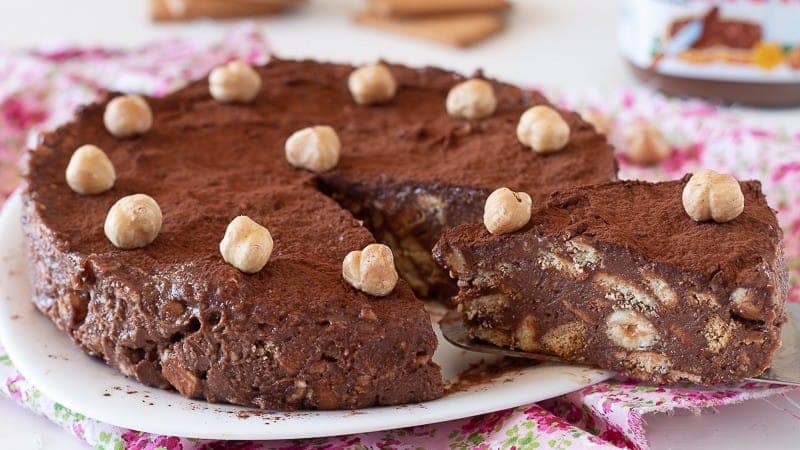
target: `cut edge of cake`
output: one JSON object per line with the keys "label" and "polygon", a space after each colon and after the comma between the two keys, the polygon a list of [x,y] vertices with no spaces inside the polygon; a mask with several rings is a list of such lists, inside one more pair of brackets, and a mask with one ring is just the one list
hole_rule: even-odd
{"label": "cut edge of cake", "polygon": [[[662,183],[623,181],[555,193],[541,209],[534,211],[530,224],[519,232],[492,236],[482,224],[462,225],[447,231],[434,250],[436,261],[458,281],[459,291],[455,301],[472,337],[503,347],[559,356],[568,361],[596,366],[658,384],[691,383],[701,385],[733,383],[760,374],[768,368],[780,342],[780,330],[786,319],[784,304],[787,294],[788,275],[782,252],[781,234],[773,211],[767,205],[758,182],[742,182],[746,207],[742,219],[761,229],[770,249],[754,256],[754,264],[736,270],[757,271],[738,278],[752,284],[736,285],[736,274],[726,273],[731,267],[714,267],[704,274],[641,254],[635,242],[615,241],[613,236],[597,236],[592,225],[570,218],[561,222],[582,196],[603,195],[604,188],[665,189],[678,197],[689,176],[681,180]],[[688,227],[743,227],[735,222],[726,224],[700,223],[676,219]],[[590,206],[580,212],[598,223],[610,218]],[[614,200],[633,208],[636,198],[621,195]],[[673,210],[681,202],[671,199]],[[674,214],[685,214],[681,208]]]}

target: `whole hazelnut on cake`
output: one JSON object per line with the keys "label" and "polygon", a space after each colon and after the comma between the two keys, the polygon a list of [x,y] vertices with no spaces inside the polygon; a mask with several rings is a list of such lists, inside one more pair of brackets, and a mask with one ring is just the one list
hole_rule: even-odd
{"label": "whole hazelnut on cake", "polygon": [[147,246],[155,240],[162,228],[162,212],[157,202],[150,196],[143,194],[134,194],[119,199],[110,209],[105,220],[104,229],[105,234],[112,244],[121,249],[133,249]]}
{"label": "whole hazelnut on cake", "polygon": [[716,222],[725,222],[735,219],[744,211],[744,197],[739,182],[731,175],[718,173],[712,170],[704,169],[692,175],[684,187],[682,194],[682,203],[687,214],[694,220],[698,222],[712,220]]}
{"label": "whole hazelnut on cake", "polygon": [[71,157],[66,170],[65,176],[68,184],[72,190],[80,194],[90,195],[99,194],[107,191],[113,187],[116,179],[116,174],[114,166],[104,151],[95,145],[83,145],[76,150]]}
{"label": "whole hazelnut on cake", "polygon": [[245,273],[256,273],[263,269],[272,254],[274,243],[269,230],[246,216],[238,216],[230,222],[220,243],[220,251],[225,261]]}
{"label": "whole hazelnut on cake", "polygon": [[533,150],[538,153],[550,153],[562,150],[567,145],[570,135],[570,129],[568,124],[556,110],[546,105],[538,105],[527,110],[520,118],[517,128],[517,136],[519,141]]}
{"label": "whole hazelnut on cake", "polygon": [[393,253],[388,246],[381,244],[371,244],[359,251],[350,251],[343,260],[342,271],[343,278],[354,287],[368,294],[376,296],[385,296],[392,292],[399,278],[394,262]]}
{"label": "whole hazelnut on cake", "polygon": [[489,195],[485,203],[483,218],[484,223],[488,231],[493,234],[504,234],[513,232],[518,230],[525,226],[530,220],[532,203],[531,197],[526,192],[515,192],[508,188],[504,187],[496,190]]}
{"label": "whole hazelnut on cake", "polygon": [[613,130],[614,124],[613,118],[609,115],[595,109],[592,109],[581,112],[580,114],[583,120],[592,125],[597,132],[609,136]]}
{"label": "whole hazelnut on cake", "polygon": [[360,67],[351,73],[348,79],[348,86],[351,94],[356,103],[360,105],[369,105],[385,103],[394,98],[397,88],[397,83],[392,73],[389,68],[382,64],[372,64]]}
{"label": "whole hazelnut on cake", "polygon": [[248,103],[254,100],[261,88],[262,83],[261,78],[257,71],[246,63],[240,60],[236,60],[212,70],[208,77],[209,87],[209,91],[213,98],[220,102],[227,103],[231,102],[242,103]]}
{"label": "whole hazelnut on cake", "polygon": [[315,126],[302,129],[292,134],[285,143],[285,154],[288,162],[293,166],[315,172],[321,172],[329,170],[337,165],[340,153],[341,143],[337,134],[331,126]]}
{"label": "whole hazelnut on cake", "polygon": [[633,126],[626,134],[628,148],[627,153],[628,158],[633,164],[642,165],[651,165],[656,164],[666,159],[670,156],[671,152],[670,146],[659,129],[651,124],[642,122]]}
{"label": "whole hazelnut on cake", "polygon": [[126,138],[144,134],[151,128],[153,121],[152,111],[144,98],[138,95],[124,95],[112,99],[106,106],[103,117],[104,124],[107,130],[114,136],[120,138]]}
{"label": "whole hazelnut on cake", "polygon": [[479,119],[487,117],[491,115],[495,112],[497,105],[497,101],[493,87],[489,82],[481,79],[471,79],[460,83],[453,87],[449,92],[446,99],[446,107],[448,114],[454,117],[470,119]]}

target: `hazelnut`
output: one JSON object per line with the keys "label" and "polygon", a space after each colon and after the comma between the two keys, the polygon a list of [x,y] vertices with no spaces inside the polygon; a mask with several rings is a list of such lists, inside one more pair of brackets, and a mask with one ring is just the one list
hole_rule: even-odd
{"label": "hazelnut", "polygon": [[712,219],[716,222],[726,222],[734,219],[740,215],[744,208],[744,197],[738,181],[730,175],[718,173],[712,170],[703,169],[693,175],[683,189],[682,200],[684,208],[689,216],[694,220],[699,222]]}
{"label": "hazelnut", "polygon": [[394,77],[389,69],[384,64],[372,64],[363,66],[357,69],[350,74],[348,81],[348,87],[355,101],[360,105],[369,105],[389,102],[395,95],[397,88],[397,84]]}
{"label": "hazelnut", "polygon": [[105,109],[103,118],[106,129],[114,136],[120,138],[125,138],[143,134],[151,128],[153,121],[152,111],[144,98],[137,95],[127,95],[114,98],[107,105]]}
{"label": "hazelnut", "polygon": [[764,321],[765,312],[759,304],[752,289],[739,287],[732,292],[729,297],[732,308],[732,312],[737,315],[746,319],[760,321]]}
{"label": "hazelnut", "polygon": [[487,117],[493,114],[497,106],[497,100],[492,86],[489,82],[479,79],[471,79],[460,83],[453,87],[449,92],[446,99],[446,107],[447,111],[451,116],[469,119],[479,119]]}
{"label": "hazelnut", "polygon": [[116,177],[114,166],[105,153],[99,147],[92,145],[83,145],[76,150],[71,157],[66,170],[66,180],[71,189],[80,194],[86,194],[90,195],[97,194],[107,191],[113,187]]}
{"label": "hazelnut", "polygon": [[267,263],[273,250],[273,240],[268,229],[246,216],[238,216],[231,221],[227,227],[224,236],[219,245],[220,251],[225,261],[245,273],[255,273],[261,270]]}
{"label": "hazelnut", "polygon": [[370,244],[360,251],[350,251],[343,260],[342,271],[343,278],[354,287],[368,294],[376,296],[384,296],[389,294],[394,288],[398,280],[398,274],[395,268],[392,250],[388,246],[381,244]]}
{"label": "hazelnut", "polygon": [[120,199],[109,209],[104,226],[104,230],[107,237],[116,247],[124,249],[133,249],[143,247],[153,242],[159,234],[162,224],[162,212],[156,201],[150,196],[143,194],[133,194]]}
{"label": "hazelnut", "polygon": [[630,310],[615,310],[606,320],[606,334],[609,340],[615,344],[628,350],[639,350],[648,348],[654,345],[658,340],[658,335],[655,328],[644,316],[637,312]]}
{"label": "hazelnut", "polygon": [[639,165],[651,165],[656,164],[664,160],[670,156],[671,152],[670,146],[658,128],[648,123],[641,123],[632,127],[626,134],[628,148],[627,153],[628,158],[631,163]]}
{"label": "hazelnut", "polygon": [[252,101],[256,97],[260,90],[262,82],[258,72],[241,60],[236,60],[225,65],[214,68],[209,75],[208,80],[210,93],[213,98],[220,102],[226,103],[230,102],[247,103]]}
{"label": "hazelnut", "polygon": [[588,110],[581,113],[581,116],[584,121],[592,125],[597,132],[609,136],[613,130],[614,124],[614,119],[609,115],[596,110]]}
{"label": "hazelnut", "polygon": [[493,234],[501,234],[510,233],[520,229],[527,224],[530,219],[532,202],[531,198],[527,193],[521,192],[516,192],[504,187],[496,190],[489,195],[485,203],[483,219],[486,227],[489,232]]}
{"label": "hazelnut", "polygon": [[331,169],[337,165],[339,159],[341,144],[337,134],[331,126],[315,126],[305,128],[295,132],[285,142],[285,152],[287,161],[293,166],[316,172],[322,172]]}
{"label": "hazelnut", "polygon": [[558,151],[562,149],[567,145],[570,135],[570,130],[569,126],[559,113],[551,107],[544,105],[539,105],[528,109],[520,118],[517,128],[517,136],[519,141],[523,144],[531,148],[538,153],[550,153]]}

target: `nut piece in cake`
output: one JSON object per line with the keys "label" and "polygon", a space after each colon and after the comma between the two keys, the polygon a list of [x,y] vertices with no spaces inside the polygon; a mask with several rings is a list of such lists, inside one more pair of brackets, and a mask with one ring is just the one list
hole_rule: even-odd
{"label": "nut piece in cake", "polygon": [[113,165],[103,150],[96,146],[92,145],[83,145],[76,150],[71,157],[67,167],[65,176],[68,184],[72,190],[80,194],[91,195],[98,194],[107,191],[113,187],[116,177],[116,173]]}
{"label": "nut piece in cake", "polygon": [[744,209],[744,197],[738,181],[730,175],[718,173],[712,170],[704,169],[694,174],[686,184],[682,193],[682,201],[687,214],[694,220],[700,222],[712,219],[716,222],[726,222],[734,219],[740,215]]}
{"label": "nut piece in cake", "polygon": [[532,201],[531,198],[527,193],[521,192],[515,192],[505,187],[496,190],[489,195],[485,203],[483,218],[484,223],[488,231],[493,234],[504,234],[514,232],[525,226],[530,221]]}
{"label": "nut piece in cake", "polygon": [[137,95],[127,95],[114,98],[106,106],[103,117],[104,124],[107,130],[114,136],[118,138],[126,138],[144,134],[151,128],[153,121],[152,111],[144,98]]}
{"label": "nut piece in cake", "polygon": [[392,250],[388,246],[381,244],[370,244],[360,251],[352,251],[343,259],[342,274],[345,280],[354,287],[368,294],[376,296],[385,296],[392,292],[398,280],[398,274],[395,268]]}
{"label": "nut piece in cake", "polygon": [[559,113],[551,107],[543,105],[539,105],[531,108],[521,115],[517,128],[517,136],[519,141],[523,144],[531,148],[538,153],[550,153],[562,150],[567,145],[570,135],[570,130],[569,126]]}
{"label": "nut piece in cake", "polygon": [[641,314],[632,310],[616,310],[606,318],[606,334],[609,340],[615,344],[628,350],[637,350],[646,349],[654,345],[658,339],[658,335],[654,326]]}
{"label": "nut piece in cake", "polygon": [[305,128],[295,132],[288,138],[285,144],[285,153],[288,162],[293,166],[316,172],[328,171],[337,165],[340,153],[341,143],[337,134],[331,126],[315,126]]}
{"label": "nut piece in cake", "polygon": [[397,88],[396,80],[390,70],[384,64],[372,64],[360,67],[351,73],[348,80],[348,86],[354,100],[360,105],[369,105],[385,103],[394,98]]}
{"label": "nut piece in cake", "polygon": [[264,268],[272,253],[274,243],[269,230],[246,216],[238,216],[231,221],[227,227],[223,238],[220,243],[219,248],[224,260],[244,273],[255,273]]}
{"label": "nut piece in cake", "polygon": [[162,212],[157,202],[150,196],[143,194],[135,194],[120,198],[110,209],[105,220],[104,229],[105,234],[112,244],[121,249],[132,249],[144,247],[153,242],[159,234],[162,224]]}
{"label": "nut piece in cake", "polygon": [[730,302],[733,307],[732,311],[737,315],[743,318],[751,320],[762,321],[764,320],[764,312],[760,306],[756,303],[754,292],[750,289],[739,287],[732,292],[729,297]]}
{"label": "nut piece in cake", "polygon": [[631,128],[626,134],[628,150],[627,153],[628,158],[633,164],[642,165],[651,165],[659,163],[669,157],[671,153],[670,147],[660,130],[651,124],[647,123],[639,123]]}
{"label": "nut piece in cake", "polygon": [[227,103],[231,102],[242,103],[248,103],[254,100],[261,88],[261,79],[258,73],[246,63],[240,60],[236,60],[212,70],[208,77],[210,95],[219,102]]}
{"label": "nut piece in cake", "polygon": [[487,117],[493,114],[497,106],[497,100],[492,86],[489,82],[479,79],[471,79],[460,83],[453,87],[449,92],[446,99],[446,108],[449,115],[462,118],[471,119],[479,119]]}

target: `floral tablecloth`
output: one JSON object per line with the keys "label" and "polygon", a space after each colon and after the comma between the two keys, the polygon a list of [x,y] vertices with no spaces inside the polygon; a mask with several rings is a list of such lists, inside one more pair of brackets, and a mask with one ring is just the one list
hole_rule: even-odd
{"label": "floral tablecloth", "polygon": [[[524,449],[543,448],[648,448],[643,416],[650,413],[666,412],[679,408],[696,410],[789,392],[787,387],[754,383],[718,390],[648,387],[625,379],[605,382],[555,399],[481,416],[421,427],[340,437],[288,442],[212,442],[148,434],[103,424],[48,399],[16,371],[13,364],[0,345],[0,393],[56,423],[97,449],[298,449],[315,448],[338,449],[395,448],[401,449],[480,448]],[[187,80],[201,77],[216,64],[236,57],[260,64],[268,59],[269,48],[263,36],[251,25],[241,25],[232,29],[217,41],[201,43],[186,39],[165,40],[133,49],[81,48],[65,47],[23,52],[0,52],[0,202],[17,186],[17,157],[38,131],[48,129],[69,119],[74,108],[96,98],[107,89],[163,95],[181,86]],[[795,129],[754,123],[735,113],[702,102],[671,100],[646,90],[628,89],[617,92],[549,92],[555,100],[577,110],[598,109],[614,118],[614,130],[609,136],[617,147],[624,150],[623,129],[640,120],[654,121],[665,134],[673,148],[673,155],[657,168],[639,168],[628,164],[623,152],[619,155],[622,178],[673,179],[702,166],[732,173],[743,179],[760,179],[785,231],[786,252],[791,273],[792,300],[800,300],[800,126]]]}

